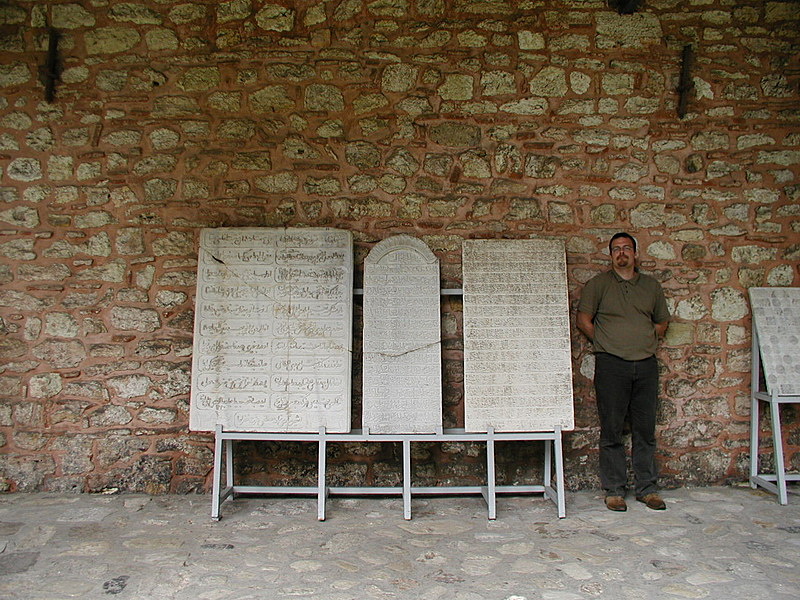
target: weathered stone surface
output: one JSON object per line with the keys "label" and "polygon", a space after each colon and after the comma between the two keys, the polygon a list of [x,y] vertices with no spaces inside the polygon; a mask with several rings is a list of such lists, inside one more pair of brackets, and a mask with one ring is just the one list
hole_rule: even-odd
{"label": "weathered stone surface", "polygon": [[558,67],[545,67],[534,76],[529,83],[529,92],[535,96],[554,97],[564,96],[568,90],[565,70]]}
{"label": "weathered stone surface", "polygon": [[712,305],[711,317],[718,321],[734,321],[744,318],[749,312],[748,305],[744,295],[741,291],[728,287],[725,287],[714,290],[711,295]]}
{"label": "weathered stone surface", "polygon": [[188,298],[187,294],[181,292],[177,292],[169,290],[160,290],[155,298],[157,306],[167,308],[176,306],[184,303]]}
{"label": "weathered stone surface", "polygon": [[534,32],[526,30],[517,32],[518,43],[520,50],[541,50],[545,48],[545,42],[543,34],[538,32]]}
{"label": "weathered stone surface", "polygon": [[382,76],[381,85],[384,92],[407,92],[413,89],[416,84],[416,80],[419,70],[416,66],[400,63],[401,64],[388,65],[384,70]]}
{"label": "weathered stone surface", "polygon": [[708,314],[708,310],[702,298],[695,296],[684,300],[680,300],[677,304],[675,314],[682,319],[693,321],[699,320],[703,318]]}
{"label": "weathered stone surface", "polygon": [[193,256],[195,252],[193,236],[189,233],[173,231],[168,233],[166,237],[157,239],[152,242],[153,251],[156,256],[166,256],[170,255],[185,256]]}
{"label": "weathered stone surface", "polygon": [[38,312],[52,304],[52,299],[41,299],[26,293],[9,290],[0,290],[0,306],[8,307],[12,307],[16,310],[22,310],[34,312]]}
{"label": "weathered stone surface", "polygon": [[28,182],[42,179],[43,175],[42,167],[39,160],[34,158],[16,158],[9,163],[6,170],[7,176],[16,181]]}
{"label": "weathered stone surface", "polygon": [[157,330],[161,325],[161,320],[157,311],[150,309],[145,309],[134,307],[114,306],[111,311],[111,322],[112,326],[119,330],[126,331],[134,330],[144,332],[151,332]]}
{"label": "weathered stone surface", "polygon": [[272,175],[255,178],[255,184],[258,189],[264,192],[271,193],[288,193],[297,191],[299,184],[299,179],[296,174],[289,172],[285,172]]}
{"label": "weathered stone surface", "polygon": [[14,277],[10,267],[7,265],[0,265],[0,285],[4,285],[14,280]]}
{"label": "weathered stone surface", "polygon": [[174,287],[178,286],[185,287],[193,286],[196,280],[196,276],[195,272],[183,271],[171,271],[162,274],[157,281],[157,285],[168,287]]}
{"label": "weathered stone surface", "polygon": [[93,470],[92,453],[93,437],[84,435],[75,435],[62,437],[55,440],[52,447],[54,451],[58,453],[61,470],[64,475],[73,475],[87,473]]}
{"label": "weathered stone surface", "polygon": [[120,53],[131,49],[138,44],[141,38],[139,33],[135,29],[119,27],[101,27],[88,31],[85,35],[85,40],[87,53],[91,55],[102,54]]}
{"label": "weathered stone surface", "polygon": [[768,286],[779,287],[788,287],[795,284],[795,274],[790,265],[781,265],[770,270],[767,276],[766,283]]}
{"label": "weathered stone surface", "polygon": [[431,127],[430,132],[430,136],[431,140],[440,145],[454,147],[472,147],[478,145],[481,137],[480,129],[476,126],[456,123],[454,122],[448,122]]}
{"label": "weathered stone surface", "polygon": [[[92,344],[89,348],[89,355],[93,357],[112,358],[122,358],[124,355],[124,349],[121,345],[111,344]],[[90,332],[95,333],[105,333],[106,331],[105,326],[98,326]]]}
{"label": "weathered stone surface", "polygon": [[362,115],[379,109],[388,105],[389,103],[388,99],[381,93],[374,93],[370,94],[363,94],[361,95],[353,101],[353,108],[356,115]]}
{"label": "weathered stone surface", "polygon": [[777,256],[777,249],[752,245],[734,247],[731,252],[731,257],[736,263],[757,264],[763,261],[772,259]]}
{"label": "weathered stone surface", "polygon": [[474,78],[470,75],[454,74],[445,76],[443,83],[439,86],[437,90],[440,96],[446,100],[470,100],[473,96]]}
{"label": "weathered stone surface", "polygon": [[55,339],[48,339],[32,348],[33,355],[49,364],[52,368],[70,368],[78,366],[85,359],[87,354],[83,344],[79,341],[75,340],[71,341],[63,341]]}
{"label": "weathered stone surface", "polygon": [[345,154],[348,163],[361,169],[367,169],[380,165],[381,155],[379,149],[373,144],[366,142],[353,142],[346,145]]}
{"label": "weathered stone surface", "polygon": [[0,87],[8,87],[18,85],[26,82],[31,79],[31,72],[27,64],[20,62],[11,62],[13,63],[0,66]]}
{"label": "weathered stone surface", "polygon": [[256,22],[260,28],[270,31],[289,31],[294,27],[295,15],[295,11],[287,7],[276,4],[265,4],[255,15]]}
{"label": "weathered stone surface", "polygon": [[22,390],[21,378],[17,376],[0,376],[0,396],[18,396]]}
{"label": "weathered stone surface", "polygon": [[100,467],[108,467],[120,461],[129,460],[136,455],[147,450],[149,446],[149,442],[145,439],[138,437],[116,433],[112,433],[98,441],[98,453],[97,462]]}
{"label": "weathered stone surface", "polygon": [[114,218],[108,211],[95,211],[76,216],[73,222],[74,226],[80,228],[96,228],[105,226],[115,222]]}
{"label": "weathered stone surface", "polygon": [[111,6],[109,13],[110,18],[119,22],[130,22],[142,25],[160,25],[163,21],[163,17],[157,12],[141,4],[131,3],[118,3]]}
{"label": "weathered stone surface", "polygon": [[169,119],[179,117],[194,117],[200,113],[200,107],[196,99],[184,96],[162,96],[155,99],[153,103],[152,116],[159,119]]}
{"label": "weathered stone surface", "polygon": [[123,228],[118,230],[115,242],[115,249],[119,254],[126,255],[140,255],[144,253],[145,248],[143,231],[139,228]]}
{"label": "weathered stone surface", "polygon": [[109,427],[125,425],[132,421],[132,417],[129,411],[121,406],[113,405],[109,405],[101,408],[90,415],[89,422],[94,427]]}
{"label": "weathered stone surface", "polygon": [[321,179],[312,178],[308,178],[304,185],[304,189],[307,194],[312,195],[333,196],[339,193],[342,188],[341,184],[338,179],[331,177],[319,178]]}
{"label": "weathered stone surface", "polygon": [[147,407],[138,416],[139,420],[151,424],[166,424],[174,422],[176,418],[176,411],[172,409],[160,409]]}
{"label": "weathered stone surface", "polygon": [[[8,258],[16,260],[29,261],[33,260],[38,257],[34,251],[34,241],[30,239],[19,239],[8,242],[0,243],[0,254]],[[30,266],[22,264],[20,268]]]}
{"label": "weathered stone surface", "polygon": [[255,113],[272,113],[293,108],[295,103],[286,87],[282,85],[273,85],[249,94],[249,103]]}
{"label": "weathered stone surface", "polygon": [[684,346],[692,344],[694,341],[694,328],[692,324],[688,323],[683,323],[671,322],[665,335],[664,342],[666,346]]}
{"label": "weathered stone surface", "polygon": [[79,325],[77,320],[69,313],[53,312],[45,315],[45,325],[44,330],[45,334],[56,337],[76,337],[79,332]]}
{"label": "weathered stone surface", "polygon": [[127,266],[125,262],[119,259],[115,259],[108,263],[95,267],[85,269],[76,273],[76,277],[81,280],[97,280],[118,283],[123,282],[127,271]]}
{"label": "weathered stone surface", "polygon": [[613,12],[605,12],[596,14],[597,34],[608,39],[609,43],[618,44],[624,47],[639,47],[657,43],[662,39],[662,27],[658,18],[655,14],[638,12],[628,15],[620,15]]}
{"label": "weathered stone surface", "polygon": [[178,87],[185,92],[205,91],[218,88],[220,83],[220,70],[216,67],[194,67],[186,71],[178,83]]}
{"label": "weathered stone surface", "polygon": [[106,382],[112,394],[112,398],[131,398],[143,396],[147,393],[152,383],[151,378],[141,375],[123,375],[109,378]]}
{"label": "weathered stone surface", "polygon": [[16,454],[0,454],[0,469],[11,481],[15,482],[17,492],[33,492],[42,490],[45,478],[55,473],[55,462],[51,456],[39,455],[35,461],[29,457]]}
{"label": "weathered stone surface", "polygon": [[414,174],[419,168],[419,163],[410,152],[402,148],[397,148],[386,158],[386,165],[403,175],[410,176]]}
{"label": "weathered stone surface", "polygon": [[513,114],[524,115],[541,115],[546,113],[548,109],[548,103],[546,99],[542,98],[528,98],[522,100],[514,101],[506,103],[500,106],[500,110]]}
{"label": "weathered stone surface", "polygon": [[525,173],[528,177],[541,178],[551,178],[555,175],[561,159],[552,156],[531,154],[526,157],[525,164]]}
{"label": "weathered stone surface", "polygon": [[336,86],[325,84],[311,84],[305,90],[304,99],[305,109],[315,111],[340,111],[344,109],[344,99],[340,90]]}
{"label": "weathered stone surface", "polygon": [[94,26],[96,22],[94,16],[79,4],[69,3],[71,4],[57,4],[52,7],[52,27],[59,29],[75,29]]}
{"label": "weathered stone surface", "polygon": [[723,132],[700,132],[691,137],[691,146],[696,150],[715,150],[724,149],[729,147],[729,138],[727,134]]}

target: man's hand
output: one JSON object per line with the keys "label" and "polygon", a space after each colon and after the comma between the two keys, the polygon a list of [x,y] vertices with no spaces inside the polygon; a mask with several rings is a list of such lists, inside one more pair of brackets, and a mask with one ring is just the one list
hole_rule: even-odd
{"label": "man's hand", "polygon": [[656,323],[654,326],[658,338],[662,338],[665,334],[668,327],[669,322],[667,321],[661,323]]}

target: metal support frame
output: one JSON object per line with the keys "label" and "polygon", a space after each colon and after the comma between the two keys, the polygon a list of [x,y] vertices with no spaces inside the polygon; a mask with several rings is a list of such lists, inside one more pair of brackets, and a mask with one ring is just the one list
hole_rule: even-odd
{"label": "metal support frame", "polygon": [[[751,488],[755,489],[760,486],[769,491],[776,494],[781,505],[788,505],[787,481],[800,481],[800,474],[787,474],[785,470],[780,415],[780,405],[790,403],[800,403],[800,396],[792,395],[783,396],[769,393],[760,390],[761,373],[760,354],[757,331],[754,326],[752,334],[751,395],[750,465],[750,476],[749,480]],[[759,441],[759,401],[765,401],[769,406],[773,445],[774,473],[758,473]]]}
{"label": "metal support frame", "polygon": [[[559,519],[566,517],[562,441],[561,430],[541,432],[499,433],[491,429],[486,432],[467,432],[463,429],[446,429],[433,434],[370,434],[368,430],[354,430],[349,433],[327,433],[324,427],[317,433],[271,433],[224,431],[222,426],[218,425],[215,432],[215,445],[211,517],[215,520],[221,519],[221,505],[227,498],[242,494],[286,494],[317,495],[318,520],[325,520],[326,501],[329,495],[401,495],[403,499],[403,515],[406,520],[411,520],[411,500],[413,495],[479,494],[486,500],[489,520],[496,520],[496,494],[501,493],[525,494],[542,493],[556,505]],[[318,443],[318,483],[317,487],[299,486],[270,486],[236,485],[234,481],[234,441],[289,441],[314,442]],[[402,487],[328,487],[326,481],[326,464],[327,446],[328,442],[400,442],[402,446]],[[411,442],[445,442],[449,441],[486,442],[487,480],[486,486],[437,486],[433,487],[413,486],[411,479]],[[495,443],[505,441],[544,441],[544,469],[542,485],[496,485],[495,460]],[[224,454],[226,485],[222,486],[222,464]],[[551,484],[555,474],[555,487]]]}

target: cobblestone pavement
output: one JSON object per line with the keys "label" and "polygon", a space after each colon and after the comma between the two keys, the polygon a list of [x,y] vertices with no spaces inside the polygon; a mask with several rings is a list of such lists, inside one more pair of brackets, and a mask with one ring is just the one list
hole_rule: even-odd
{"label": "cobblestone pavement", "polygon": [[254,599],[303,598],[325,599],[518,600],[739,598],[764,599],[800,598],[800,497],[793,491],[788,506],[779,506],[774,496],[744,487],[666,490],[667,511],[652,511],[632,500],[626,513],[608,512],[597,492],[571,493],[567,499],[567,518],[558,520],[554,505],[540,496],[499,497],[497,520],[489,521],[481,497],[414,497],[412,521],[404,521],[400,498],[333,498],[328,501],[326,522],[316,520],[316,499],[305,497],[242,497],[224,503],[221,522],[210,520],[210,496],[80,495],[18,494],[0,496],[0,599],[118,598],[124,599]]}

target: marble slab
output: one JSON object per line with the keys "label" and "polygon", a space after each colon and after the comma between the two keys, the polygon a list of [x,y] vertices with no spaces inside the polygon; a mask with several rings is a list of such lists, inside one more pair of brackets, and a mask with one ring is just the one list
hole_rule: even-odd
{"label": "marble slab", "polygon": [[353,258],[351,232],[324,228],[218,228],[201,230],[198,267],[190,412],[190,430],[211,431],[219,424],[231,431],[282,432],[317,432],[322,425],[330,432],[349,432],[351,424],[351,367]]}
{"label": "marble slab", "polygon": [[382,241],[373,248],[365,259],[364,275],[363,376],[363,403],[362,424],[371,433],[436,433],[442,426],[442,393],[439,261],[422,240],[406,235],[397,235]]}
{"label": "marble slab", "polygon": [[490,427],[502,432],[569,430],[574,429],[569,314],[564,241],[527,239],[523,240],[466,240],[463,245],[463,283],[465,427],[469,432],[486,431]]}
{"label": "marble slab", "polygon": [[749,288],[754,326],[758,336],[758,344],[768,393],[781,396],[800,396],[800,288]]}

